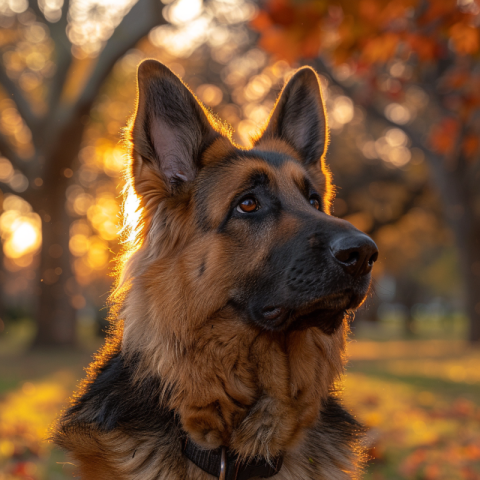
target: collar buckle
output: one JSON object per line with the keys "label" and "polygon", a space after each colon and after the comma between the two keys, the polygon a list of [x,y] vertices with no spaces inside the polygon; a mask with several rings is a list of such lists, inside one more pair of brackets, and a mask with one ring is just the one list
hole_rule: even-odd
{"label": "collar buckle", "polygon": [[226,452],[226,447],[221,447],[221,454],[220,467],[220,471],[219,480],[226,480],[227,463]]}
{"label": "collar buckle", "polygon": [[283,460],[282,454],[268,462],[263,458],[253,458],[246,462],[240,461],[237,455],[228,451],[227,447],[223,446],[213,450],[204,450],[197,445],[186,436],[183,451],[184,455],[198,467],[204,471],[216,477],[220,480],[247,480],[256,477],[268,478],[278,474],[282,466]]}

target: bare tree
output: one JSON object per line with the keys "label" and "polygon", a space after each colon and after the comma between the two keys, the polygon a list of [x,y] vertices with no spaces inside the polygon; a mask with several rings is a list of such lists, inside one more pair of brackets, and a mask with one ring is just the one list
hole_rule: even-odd
{"label": "bare tree", "polygon": [[165,22],[162,15],[162,5],[160,0],[139,0],[123,18],[97,57],[83,88],[79,91],[74,100],[64,95],[67,82],[75,62],[72,53],[72,43],[67,35],[69,4],[66,0],[59,21],[50,24],[45,18],[36,1],[31,2],[30,7],[40,21],[47,25],[54,43],[56,68],[54,76],[50,79],[47,108],[41,116],[35,114],[31,104],[18,84],[10,78],[4,64],[0,64],[0,83],[15,103],[18,111],[31,132],[34,154],[29,162],[23,162],[7,137],[0,134],[0,151],[28,179],[30,187],[20,195],[29,202],[42,219],[42,247],[40,255],[39,282],[40,295],[36,314],[37,332],[33,346],[70,346],[76,344],[76,317],[75,310],[65,292],[65,284],[74,282],[69,251],[69,227],[71,220],[65,209],[65,194],[69,182],[64,170],[71,168],[77,158],[86,121],[93,103],[105,79],[118,59],[134,46],[156,26]]}

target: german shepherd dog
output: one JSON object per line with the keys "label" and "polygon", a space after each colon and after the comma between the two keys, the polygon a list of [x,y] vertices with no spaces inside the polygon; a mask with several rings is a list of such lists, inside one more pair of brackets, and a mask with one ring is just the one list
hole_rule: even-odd
{"label": "german shepherd dog", "polygon": [[130,156],[129,182],[140,207],[131,245],[120,268],[113,310],[117,327],[90,368],[89,376],[56,427],[53,441],[70,452],[83,480],[244,480],[271,477],[277,480],[334,480],[358,478],[363,429],[339,403],[334,383],[342,375],[349,313],[364,301],[370,286],[372,266],[378,255],[374,242],[347,222],[329,214],[333,188],[324,159],[328,142],[328,126],[318,78],[312,68],[300,68],[286,84],[261,134],[253,139],[253,149],[241,149],[231,141],[228,128],[202,106],[188,88],[168,68],[153,60],[144,61],[138,68],[138,103],[129,133]]}

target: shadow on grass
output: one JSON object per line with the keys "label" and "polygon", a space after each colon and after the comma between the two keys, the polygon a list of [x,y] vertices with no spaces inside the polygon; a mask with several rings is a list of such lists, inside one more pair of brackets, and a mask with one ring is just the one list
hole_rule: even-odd
{"label": "shadow on grass", "polygon": [[376,366],[369,365],[370,362],[356,362],[348,367],[348,372],[355,373],[359,373],[382,380],[394,382],[398,382],[406,384],[420,390],[429,390],[437,393],[452,399],[460,396],[472,398],[472,400],[480,398],[480,384],[470,384],[463,382],[458,382],[450,381],[439,378],[435,378],[424,376],[407,374],[403,375],[389,372],[383,368]]}

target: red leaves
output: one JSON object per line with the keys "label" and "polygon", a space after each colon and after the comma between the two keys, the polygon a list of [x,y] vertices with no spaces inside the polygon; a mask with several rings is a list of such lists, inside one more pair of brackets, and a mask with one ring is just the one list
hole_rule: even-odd
{"label": "red leaves", "polygon": [[452,42],[454,48],[459,55],[467,55],[476,53],[479,49],[480,43],[480,36],[478,27],[475,27],[464,22],[457,22],[449,30],[449,32]]}
{"label": "red leaves", "polygon": [[395,55],[400,39],[398,34],[390,32],[387,32],[383,34],[367,40],[364,47],[360,59],[367,64],[371,64],[379,62],[384,63],[391,59]]}
{"label": "red leaves", "polygon": [[411,50],[411,51],[417,55],[420,61],[433,61],[437,58],[441,56],[442,49],[438,43],[436,38],[417,33],[407,33],[405,39]]}
{"label": "red leaves", "polygon": [[258,31],[263,33],[267,31],[271,27],[273,26],[273,22],[269,15],[266,11],[260,10],[256,16],[250,23],[251,28]]}
{"label": "red leaves", "polygon": [[273,23],[280,26],[287,28],[294,26],[296,18],[296,11],[294,7],[289,4],[288,0],[271,0],[269,3],[269,12]]}
{"label": "red leaves", "polygon": [[315,2],[307,2],[296,4],[294,8],[289,0],[269,0],[265,10],[261,11],[251,22],[251,27],[260,32],[261,37],[259,43],[262,48],[279,58],[282,58],[292,63],[300,58],[315,58],[319,53],[321,42],[321,33],[323,6]]}
{"label": "red leaves", "polygon": [[473,134],[469,134],[464,137],[462,148],[463,153],[469,160],[474,159],[476,155],[479,150],[480,144],[480,140],[477,135]]}
{"label": "red leaves", "polygon": [[453,153],[457,139],[459,127],[458,121],[452,118],[446,118],[432,127],[429,138],[429,142],[433,151],[439,154],[446,155]]}
{"label": "red leaves", "polygon": [[[480,34],[477,20],[478,12],[459,6],[455,0],[438,0],[427,2],[425,11],[419,12],[418,0],[363,0],[356,2],[341,0],[334,3],[293,0],[268,0],[264,8],[252,22],[252,27],[261,33],[261,43],[269,52],[292,61],[302,58],[316,56],[321,48],[342,61],[348,60],[347,55],[364,63],[387,62],[396,52],[401,45],[404,57],[408,57],[411,53],[417,54],[420,61],[433,61],[444,56],[448,46],[461,56],[476,54],[480,49]],[[281,41],[279,37],[284,37],[285,41]]]}
{"label": "red leaves", "polygon": [[[423,78],[429,78],[427,87],[435,90],[438,94],[436,100],[451,118],[445,118],[432,127],[428,139],[431,149],[438,154],[456,157],[461,154],[470,160],[477,158],[480,147],[478,124],[473,125],[472,120],[480,107],[479,78],[472,66],[480,54],[480,5],[477,0],[461,2],[454,0],[432,0],[428,2],[417,0],[360,0],[356,3],[349,0],[322,1],[302,0],[267,0],[265,7],[253,21],[251,26],[260,32],[260,46],[267,51],[292,63],[301,59],[315,57],[321,53],[326,54],[336,64],[347,64],[357,77],[363,77],[367,85],[371,76],[381,77],[382,81],[372,85],[375,91],[393,98],[401,98],[405,87],[409,82],[418,83]],[[453,62],[445,72],[442,65],[453,56]],[[431,72],[443,71],[439,78],[431,79]],[[404,73],[392,73],[396,63]],[[459,123],[466,126],[460,139]],[[390,73],[386,81],[382,70]],[[428,70],[430,77],[423,77]],[[436,118],[434,113],[430,118]]]}
{"label": "red leaves", "polygon": [[[442,155],[451,155],[454,151],[458,138],[460,127],[458,120],[451,118],[445,118],[440,122],[433,126],[430,132],[429,138],[430,148],[435,152]],[[475,158],[480,146],[480,139],[475,133],[471,132],[464,135],[460,146],[461,152],[467,159],[471,160]]]}

